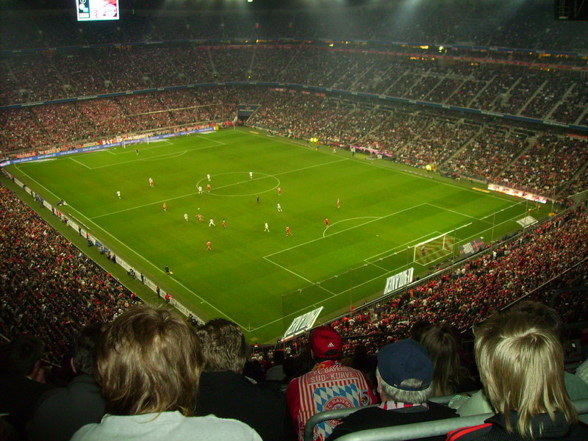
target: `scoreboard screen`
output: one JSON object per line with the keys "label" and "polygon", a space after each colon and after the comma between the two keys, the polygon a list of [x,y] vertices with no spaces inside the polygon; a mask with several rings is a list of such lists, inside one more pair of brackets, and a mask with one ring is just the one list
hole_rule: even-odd
{"label": "scoreboard screen", "polygon": [[115,20],[119,20],[119,0],[76,0],[77,14],[78,21],[92,21]]}

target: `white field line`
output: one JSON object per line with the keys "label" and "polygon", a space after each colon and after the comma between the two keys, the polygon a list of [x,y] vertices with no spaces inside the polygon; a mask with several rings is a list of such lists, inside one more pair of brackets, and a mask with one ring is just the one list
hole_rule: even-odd
{"label": "white field line", "polygon": [[68,159],[69,159],[86,168],[91,170],[92,168],[80,161],[79,161],[73,157],[69,156]]}
{"label": "white field line", "polygon": [[[434,234],[440,234],[437,231],[424,235],[412,240],[399,245],[395,247],[369,257],[365,258],[363,262],[372,263],[368,261],[371,259],[382,260],[382,258],[376,259],[378,255],[379,256],[385,254],[384,258],[390,257],[405,251],[409,248],[413,248],[409,244],[420,240]],[[399,250],[388,255],[390,251],[397,249]]]}
{"label": "white field line", "polygon": [[[403,212],[409,211],[427,204],[424,203],[417,205],[383,216],[374,218],[373,216],[368,218],[373,220],[371,220],[336,232],[328,236],[329,237],[366,225],[380,220],[394,216]],[[264,258],[268,258],[275,255],[280,254],[305,245],[324,239],[324,237],[319,237],[288,248],[282,250],[277,252],[266,255]]]}
{"label": "white field line", "polygon": [[[363,217],[357,217],[347,218],[340,221],[335,222],[324,229],[322,236],[323,238],[327,237],[327,230],[331,227],[335,225],[350,221],[352,221],[360,219],[367,219],[378,220],[382,218],[381,216],[365,216]],[[336,231],[333,235],[338,233]]]}
{"label": "white field line", "polygon": [[[68,204],[68,207],[72,210],[76,211],[81,217],[87,219],[89,223],[91,223],[97,227],[101,232],[107,235],[123,247],[139,258],[164,276],[165,272],[158,267],[149,260],[130,247],[106,230],[102,229],[99,225],[94,222],[78,210]],[[173,282],[184,288],[188,293],[192,295],[203,303],[207,304],[208,306],[239,325],[244,329],[246,329],[246,325],[241,324],[232,318],[202,297],[197,294],[182,283],[173,278]],[[30,180],[34,182],[45,191],[58,199],[61,199],[57,195],[34,179],[21,169],[21,172],[27,176]]]}
{"label": "white field line", "polygon": [[478,235],[491,230],[492,230],[493,226],[494,228],[512,221],[518,217],[522,215],[521,214],[517,214],[517,215],[511,217],[505,220],[504,221],[489,227],[481,231],[480,232],[460,240],[460,242],[463,242],[475,237],[479,236]]}
{"label": "white field line", "polygon": [[[383,276],[384,275],[380,275],[361,283],[353,286],[337,294],[334,293],[324,288],[319,284],[315,283],[292,271],[270,260],[269,257],[298,247],[299,246],[314,242],[322,238],[318,238],[281,251],[263,257],[264,259],[302,279],[328,292],[333,296],[337,296],[342,295],[353,289],[355,289],[371,282]],[[341,232],[347,231],[354,228],[359,227],[371,222],[395,215],[396,214],[424,205],[430,205],[441,210],[450,211],[460,215],[476,219],[476,218],[456,211],[445,209],[432,204],[423,203],[389,215],[377,218],[373,220],[333,234],[338,234]],[[164,272],[148,260],[130,248],[107,231],[103,230],[89,218],[87,218],[77,210],[74,209],[76,208],[70,207],[79,213],[83,217],[87,219],[123,246],[139,257],[154,268],[159,272],[163,273]],[[331,161],[323,164],[319,164],[294,170],[284,172],[274,175],[276,176],[300,171],[311,168],[319,167],[323,165],[327,165],[338,162],[349,160],[349,158],[343,158],[335,161]],[[183,287],[187,291],[206,304],[220,313],[226,316],[223,312],[195,293],[180,282],[174,280],[174,282]],[[251,329],[251,331],[256,331],[283,320],[283,318],[278,318],[256,328]],[[464,190],[475,191],[473,190],[453,184],[437,181],[439,183],[443,185],[454,187]],[[56,195],[33,179],[27,174],[31,180],[37,183],[40,187],[44,188],[59,199]],[[429,179],[415,174],[409,173],[411,176],[415,176],[424,179]],[[361,163],[371,166],[375,166],[375,164],[364,162],[362,161]],[[192,194],[177,197],[172,199],[177,199],[195,194],[191,193]],[[496,212],[498,213],[512,207],[512,205]],[[506,200],[497,196],[490,195],[490,197],[497,198],[501,200]],[[497,225],[508,222],[515,218],[513,217]],[[242,328],[246,329],[245,326],[238,323],[229,317],[233,321],[240,325]],[[161,202],[157,202],[155,203],[142,205],[141,207],[158,203],[163,203]],[[288,143],[284,141],[279,141],[291,145],[297,145],[294,143]],[[227,144],[214,140],[213,141],[223,145]],[[214,148],[212,146],[200,148],[203,149]],[[493,215],[495,213],[492,214],[480,219],[480,220]],[[298,145],[299,147],[307,149],[306,147]],[[224,187],[232,186],[236,184],[231,184]],[[452,231],[465,227],[465,225]],[[97,217],[107,216],[105,214]],[[408,172],[399,171],[402,173],[408,173]],[[393,271],[387,271],[387,273],[391,273]],[[129,210],[121,210],[125,212]],[[384,270],[386,269],[377,266]],[[114,212],[109,214],[115,214]]]}
{"label": "white field line", "polygon": [[[340,292],[333,295],[335,297],[343,295],[352,290],[360,287],[373,281],[386,276],[394,271],[398,270],[398,268],[391,270],[389,270],[373,263],[367,261],[370,259],[385,253],[388,251],[384,252],[373,256],[363,260],[369,264],[375,266],[385,271],[385,273],[372,278],[356,285],[352,286],[345,290]],[[252,329],[252,331],[256,331],[281,321],[284,319],[280,318],[269,322],[259,327]],[[407,245],[424,237],[430,236],[432,234],[437,234],[440,232],[435,232],[420,237],[411,241],[407,242],[403,245],[399,246],[406,246],[409,248],[411,248]],[[447,233],[448,234],[452,232],[467,227],[473,223],[469,223],[452,230]],[[267,260],[281,267],[281,266],[270,260],[266,257],[281,253],[277,252],[263,257]],[[400,250],[390,255],[390,256],[404,252],[407,250]],[[302,245],[313,242],[321,239],[316,239],[299,245]],[[414,208],[424,205],[435,205],[425,203],[411,208]],[[288,248],[280,252],[291,250],[290,249],[296,248],[296,246]],[[461,213],[455,212],[456,213],[468,217],[472,217]],[[297,312],[292,312],[294,313],[288,314],[293,317]],[[508,222],[514,218],[512,218],[504,222]],[[444,257],[443,256],[436,260],[438,260]],[[435,208],[443,208],[435,206]],[[312,283],[314,286],[314,282],[309,282]],[[451,211],[450,209],[445,211]],[[319,304],[322,302],[316,302]],[[503,209],[498,212],[505,210]],[[362,224],[357,226],[362,226]],[[304,279],[303,277],[299,276],[300,277]],[[377,220],[381,218],[375,219]],[[286,268],[282,267],[286,270]],[[302,311],[303,309],[298,311]]]}
{"label": "white field line", "polygon": [[473,216],[463,213],[453,210],[438,206],[434,204],[427,203],[427,205],[431,206],[440,210],[450,212],[462,216],[470,218],[470,219],[481,220],[480,218],[475,218],[477,217]]}
{"label": "white field line", "polygon": [[491,213],[479,219],[484,219],[495,216],[497,214],[510,209],[517,206],[517,205],[521,205],[524,203],[522,202],[517,202],[497,211]]}
{"label": "white field line", "polygon": [[[395,170],[386,166],[381,166],[379,161],[371,161],[357,160],[356,158],[356,162],[364,165],[409,175],[422,179],[430,180],[431,178],[421,175],[417,173],[403,170]],[[462,186],[439,180],[435,180],[435,182],[441,185],[452,187],[479,194],[479,192],[471,188]],[[278,136],[271,139],[281,142],[281,143],[299,147],[306,150],[315,148],[311,146],[305,146],[292,141],[288,141]],[[505,200],[505,198],[496,195],[492,193],[490,193],[485,196],[501,200]],[[265,137],[260,133],[258,134],[247,131],[246,134],[259,137]],[[320,150],[320,153],[333,155],[331,154],[328,148]],[[345,158],[345,160],[353,160],[350,158]],[[265,130],[264,128],[259,130]]]}
{"label": "white field line", "polygon": [[[92,170],[111,167],[124,164],[141,161],[147,161],[153,159],[158,159],[170,157],[173,153],[165,154],[154,156],[148,158],[136,157],[135,159],[102,166],[92,167],[86,165],[87,168]],[[175,144],[166,139],[164,140],[148,144],[148,146],[141,148],[141,151],[147,151],[164,148],[170,145],[174,146]],[[114,152],[112,147],[104,150],[99,150],[100,152],[105,151],[114,156],[129,155],[133,155],[138,156],[135,152],[132,146],[128,150],[123,148],[124,151],[120,151]],[[214,148],[217,146],[211,145],[205,145],[203,146],[199,146],[193,150],[183,150],[181,154]],[[211,139],[206,139],[202,141],[209,141],[221,145],[227,145],[226,143]],[[163,145],[155,145],[157,144],[165,144]]]}
{"label": "white field line", "polygon": [[265,257],[262,258],[264,259],[270,263],[275,265],[284,270],[305,281],[314,286],[317,286],[323,290],[329,293],[332,297],[336,296],[336,294],[329,290],[321,286],[320,283],[314,282],[295,272]]}
{"label": "white field line", "polygon": [[87,167],[93,170],[98,169],[108,168],[115,167],[121,165],[138,162],[142,161],[142,162],[158,160],[169,159],[173,159],[184,155],[190,151],[184,149],[183,151],[173,152],[166,153],[154,156],[151,156],[147,158],[137,158],[132,160],[122,161],[110,164],[100,166],[92,167]]}
{"label": "white field line", "polygon": [[[212,139],[210,139],[206,138],[205,141],[208,141],[216,143],[220,145],[227,145],[227,143],[220,141]],[[208,146],[207,148],[209,148]]]}
{"label": "white field line", "polygon": [[[384,274],[376,276],[361,283],[352,286],[338,293],[334,294],[333,298],[335,297],[343,295],[352,290],[373,282],[373,281],[386,276],[397,269],[391,271],[387,270]],[[276,323],[281,321],[285,318],[281,317],[281,318],[273,320],[267,323],[256,328],[251,329],[252,332],[259,330]],[[299,310],[289,314],[288,316],[295,317],[297,313],[307,308],[303,308]],[[320,304],[324,301],[319,301],[314,304]]]}
{"label": "white field line", "polygon": [[[116,211],[92,217],[91,219],[96,219],[102,217],[108,216],[130,211],[152,205],[157,205],[167,201],[180,199],[198,194],[198,192],[196,191],[190,193],[181,195],[171,198],[167,198],[163,200],[158,201],[140,205],[121,210]],[[254,178],[257,179],[263,179],[268,177],[266,176],[281,176],[281,175],[305,170],[313,168],[320,166],[328,165],[339,162],[342,160],[333,161],[321,164],[309,166],[276,174],[272,175],[266,175],[261,178]],[[229,188],[233,186],[240,185],[241,183],[250,182],[250,180],[248,179],[246,180],[218,187],[215,189],[222,189]],[[213,192],[212,196],[215,196]]]}

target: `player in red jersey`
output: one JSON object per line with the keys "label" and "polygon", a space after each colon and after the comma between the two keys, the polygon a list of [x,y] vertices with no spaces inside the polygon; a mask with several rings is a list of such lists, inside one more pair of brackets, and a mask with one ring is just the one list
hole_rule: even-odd
{"label": "player in red jersey", "polygon": [[326,227],[327,227],[330,225],[330,221],[329,218],[325,218],[324,221]]}
{"label": "player in red jersey", "polygon": [[206,250],[208,251],[212,251],[212,243],[209,239],[209,241],[207,241],[206,246],[207,246]]}
{"label": "player in red jersey", "polygon": [[291,228],[288,226],[287,225],[285,229],[286,231],[286,235],[288,236],[292,236]]}
{"label": "player in red jersey", "polygon": [[162,205],[163,211],[167,211],[167,205],[165,201]]}

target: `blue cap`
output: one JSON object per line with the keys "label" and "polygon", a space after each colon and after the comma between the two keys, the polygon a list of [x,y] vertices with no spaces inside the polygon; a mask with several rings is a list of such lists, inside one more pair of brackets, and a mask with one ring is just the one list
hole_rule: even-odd
{"label": "blue cap", "polygon": [[[398,389],[410,391],[418,391],[423,390],[429,387],[432,381],[433,373],[433,365],[424,346],[412,339],[405,339],[385,346],[381,348],[377,355],[378,364],[377,368],[382,380],[388,384]],[[401,386],[401,383],[408,379],[414,379],[421,380],[422,384],[420,387]]]}

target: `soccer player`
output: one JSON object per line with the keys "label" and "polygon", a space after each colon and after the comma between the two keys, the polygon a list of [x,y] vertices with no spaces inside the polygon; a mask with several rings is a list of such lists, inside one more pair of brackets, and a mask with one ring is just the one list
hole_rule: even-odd
{"label": "soccer player", "polygon": [[336,202],[338,210],[341,206],[341,203],[339,198],[337,198],[337,202]]}
{"label": "soccer player", "polygon": [[198,185],[197,188],[198,190],[198,194],[203,194],[203,189],[201,185]]}
{"label": "soccer player", "polygon": [[253,179],[253,172],[250,171],[249,174],[250,179]]}
{"label": "soccer player", "polygon": [[285,227],[286,233],[287,236],[292,236],[291,228],[288,226]]}
{"label": "soccer player", "polygon": [[208,182],[211,182],[211,175],[209,174],[206,175]]}
{"label": "soccer player", "polygon": [[154,181],[150,176],[148,180],[150,187],[154,187],[155,186]]}
{"label": "soccer player", "polygon": [[266,221],[264,224],[264,232],[270,232],[269,225]]}
{"label": "soccer player", "polygon": [[324,221],[326,227],[328,227],[330,224],[330,220],[327,218],[325,218]]}
{"label": "soccer player", "polygon": [[278,212],[282,212],[283,211],[280,203],[277,203],[277,210]]}
{"label": "soccer player", "polygon": [[116,196],[117,194],[118,199],[121,199],[121,191],[116,191]]}
{"label": "soccer player", "polygon": [[206,188],[208,193],[209,192],[211,191],[211,185],[209,184],[208,183]]}
{"label": "soccer player", "polygon": [[189,220],[188,214],[187,213],[183,213],[185,214],[183,215],[186,222],[190,221]]}
{"label": "soccer player", "polygon": [[205,249],[208,251],[212,251],[212,243],[209,239],[206,244],[207,248]]}
{"label": "soccer player", "polygon": [[204,216],[202,214],[198,213],[196,216],[198,221],[200,222],[204,222]]}
{"label": "soccer player", "polygon": [[278,195],[281,195],[282,193],[282,188],[280,187],[278,187],[277,190]]}
{"label": "soccer player", "polygon": [[225,219],[222,219],[222,223],[221,223],[223,228],[227,228],[227,224]]}
{"label": "soccer player", "polygon": [[216,227],[215,223],[213,218],[210,218],[208,226],[211,227]]}
{"label": "soccer player", "polygon": [[165,201],[162,205],[163,211],[167,211],[167,205]]}
{"label": "soccer player", "polygon": [[259,204],[260,202],[260,197],[258,196],[256,196],[256,203]]}

